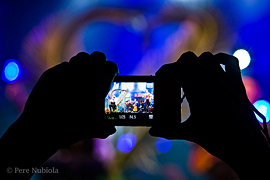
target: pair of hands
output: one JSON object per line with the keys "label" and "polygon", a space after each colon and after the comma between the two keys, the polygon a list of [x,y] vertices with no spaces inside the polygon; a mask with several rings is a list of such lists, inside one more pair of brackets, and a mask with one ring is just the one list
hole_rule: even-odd
{"label": "pair of hands", "polygon": [[[210,153],[224,161],[232,167],[241,179],[268,179],[268,175],[270,156],[268,143],[260,130],[260,126],[250,106],[241,77],[238,61],[235,57],[225,54],[218,54],[204,53],[198,57],[193,52],[186,52],[175,63],[164,65],[157,71],[156,76],[165,76],[175,80],[171,87],[177,83],[182,87],[190,107],[191,116],[184,122],[180,124],[180,119],[171,118],[161,119],[155,119],[155,123],[149,131],[150,135],[170,139],[182,139],[192,141],[200,145]],[[104,124],[99,120],[103,118],[104,110],[102,106],[114,77],[118,74],[117,64],[106,60],[106,56],[98,51],[91,54],[80,53],[71,58],[69,62],[64,62],[44,72],[33,89],[26,103],[24,111],[17,121],[13,123],[0,140],[1,149],[0,158],[0,170],[5,179],[29,179],[33,174],[7,173],[6,169],[10,167],[17,167],[28,169],[39,166],[54,153],[59,149],[70,145],[81,140],[93,138],[105,138],[116,132],[116,127]],[[221,68],[220,64],[225,64],[225,71]],[[165,117],[162,113],[160,117]]]}
{"label": "pair of hands", "polygon": [[[244,86],[242,82],[238,61],[235,57],[222,53],[215,55],[208,52],[203,54],[198,57],[192,52],[187,52],[180,57],[177,62],[162,66],[156,73],[157,76],[170,76],[174,79],[176,83],[180,83],[185,93],[190,107],[191,115],[188,120],[181,124],[179,120],[174,119],[158,120],[154,126],[149,131],[150,135],[172,139],[183,139],[195,142],[199,144],[214,155],[219,155],[220,148],[228,148],[228,143],[237,148],[242,143],[250,143],[250,139],[257,146],[256,140],[265,141],[260,131],[259,126],[253,113],[246,104],[247,98]],[[84,53],[80,53],[71,58],[69,62],[64,62],[44,72],[31,93],[25,106],[24,114],[28,117],[29,124],[36,124],[37,128],[42,132],[49,132],[55,136],[56,141],[61,142],[59,146],[66,146],[81,140],[92,138],[105,138],[116,132],[115,127],[103,124],[100,120],[103,109],[101,106],[114,78],[118,73],[118,69],[116,64],[106,60],[106,56],[103,53],[97,52],[90,54]],[[220,64],[224,64],[226,72],[221,68]],[[37,117],[42,117],[42,121],[37,121]]]}
{"label": "pair of hands", "polygon": [[[191,116],[184,122],[180,124],[180,119],[171,118],[161,119],[155,119],[155,123],[149,131],[150,135],[170,139],[182,139],[192,141],[200,145],[210,153],[224,161],[232,167],[241,179],[267,179],[270,165],[260,166],[270,161],[270,149],[267,142],[260,129],[260,125],[256,119],[247,97],[243,84],[237,58],[226,54],[220,54],[214,55],[208,52],[197,57],[193,52],[186,52],[175,63],[164,65],[157,71],[156,76],[165,76],[174,80],[172,87],[177,83],[182,87],[190,107]],[[24,174],[6,172],[11,167],[18,167],[28,169],[39,166],[60,148],[68,146],[81,140],[93,138],[105,138],[117,131],[114,126],[104,124],[101,120],[104,114],[103,101],[109,90],[114,77],[118,74],[117,64],[106,60],[106,56],[98,51],[91,54],[80,53],[71,58],[69,62],[64,62],[44,72],[33,89],[26,103],[24,111],[17,121],[13,123],[0,140],[1,151],[0,158],[0,170],[5,179],[29,179],[33,172]],[[225,71],[221,68],[220,64],[225,64]],[[162,114],[158,117],[167,117]]]}

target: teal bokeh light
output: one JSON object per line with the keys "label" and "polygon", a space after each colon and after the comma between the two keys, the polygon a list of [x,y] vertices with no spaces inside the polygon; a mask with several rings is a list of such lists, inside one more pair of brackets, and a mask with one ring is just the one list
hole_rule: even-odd
{"label": "teal bokeh light", "polygon": [[[267,124],[269,122],[270,118],[270,105],[268,101],[264,100],[259,100],[257,101],[253,104],[257,110],[265,116]],[[263,121],[259,116],[255,114],[257,119],[260,123],[263,123]]]}

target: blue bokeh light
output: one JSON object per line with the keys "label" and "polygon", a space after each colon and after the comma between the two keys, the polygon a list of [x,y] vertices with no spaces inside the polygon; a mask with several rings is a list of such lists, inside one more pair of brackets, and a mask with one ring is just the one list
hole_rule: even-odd
{"label": "blue bokeh light", "polygon": [[5,63],[3,68],[2,75],[2,80],[8,83],[12,83],[19,79],[19,78],[21,74],[21,69],[20,65],[18,61],[14,59],[7,59]]}
{"label": "blue bokeh light", "polygon": [[164,138],[159,138],[156,142],[156,144],[155,144],[158,151],[162,153],[168,153],[166,152],[170,151],[171,147],[172,147],[172,143],[171,140],[168,140]]}
{"label": "blue bokeh light", "polygon": [[[268,123],[270,118],[270,105],[268,101],[264,100],[259,100],[257,101],[253,104],[258,111],[263,114],[266,118],[266,122]],[[258,121],[262,123],[263,123],[263,121],[259,116],[255,114]]]}
{"label": "blue bokeh light", "polygon": [[136,143],[137,138],[134,134],[130,133],[125,133],[127,134],[123,134],[118,138],[117,145],[118,150],[124,153],[128,153],[132,150]]}

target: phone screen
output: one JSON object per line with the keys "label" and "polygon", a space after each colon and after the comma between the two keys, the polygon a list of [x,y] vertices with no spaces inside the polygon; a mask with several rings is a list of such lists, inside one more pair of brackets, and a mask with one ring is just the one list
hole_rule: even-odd
{"label": "phone screen", "polygon": [[122,81],[120,82],[117,81],[112,83],[110,90],[108,94],[105,98],[104,108],[105,114],[104,118],[108,121],[126,122],[131,121],[129,122],[134,122],[142,120],[150,121],[154,119],[154,81],[150,82],[124,82]]}

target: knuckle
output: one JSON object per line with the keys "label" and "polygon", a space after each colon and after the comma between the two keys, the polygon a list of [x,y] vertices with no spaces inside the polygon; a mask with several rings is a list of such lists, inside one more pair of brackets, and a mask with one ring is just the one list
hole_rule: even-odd
{"label": "knuckle", "polygon": [[172,66],[174,64],[166,64],[162,66],[161,66],[157,72],[155,74],[158,76],[160,76],[168,74],[168,72],[171,72]]}
{"label": "knuckle", "polygon": [[80,57],[89,57],[89,54],[85,52],[80,52],[75,56]]}
{"label": "knuckle", "polygon": [[210,52],[208,50],[207,52],[204,52],[198,57],[203,58],[210,58],[214,55]]}
{"label": "knuckle", "polygon": [[177,62],[184,62],[192,60],[194,60],[198,57],[195,55],[196,54],[190,51],[183,53],[180,57]]}

